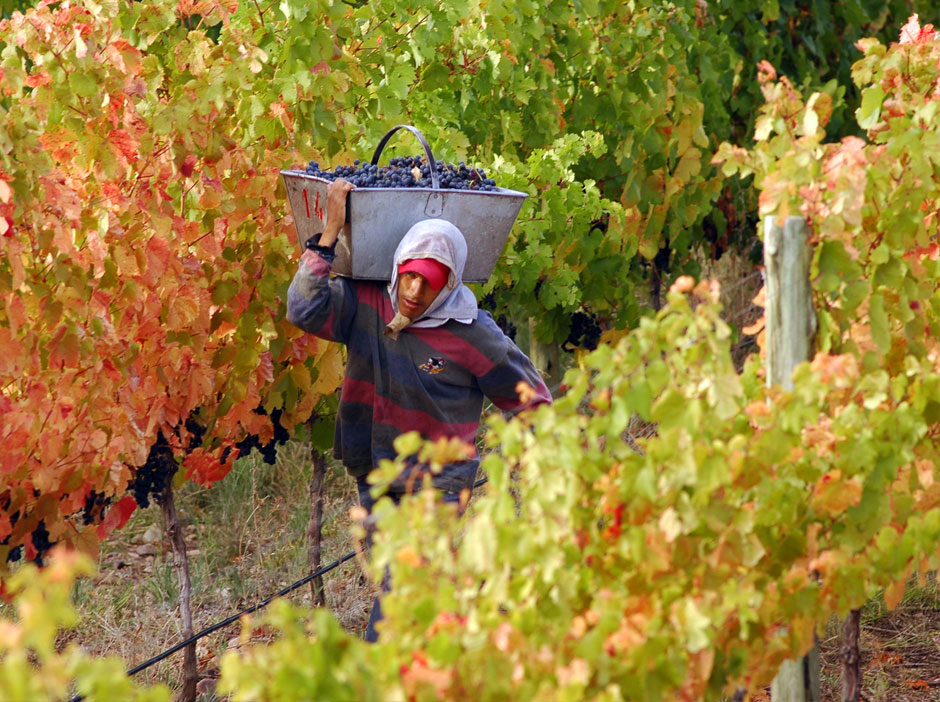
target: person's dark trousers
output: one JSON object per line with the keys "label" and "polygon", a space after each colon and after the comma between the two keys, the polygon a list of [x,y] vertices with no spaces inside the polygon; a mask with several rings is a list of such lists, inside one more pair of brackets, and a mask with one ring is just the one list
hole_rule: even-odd
{"label": "person's dark trousers", "polygon": [[[380,594],[374,598],[373,606],[370,615],[364,639],[372,644],[378,640],[378,633],[375,626],[383,617],[381,609]],[[365,476],[356,476],[360,504],[370,515],[376,501],[370,494],[371,485],[367,481]],[[390,592],[390,569],[386,567],[381,586],[381,594]],[[460,493],[441,491],[442,499],[447,502],[459,503],[460,499]],[[403,493],[385,493],[396,505],[400,503]],[[369,547],[371,545],[371,533],[367,538]]]}

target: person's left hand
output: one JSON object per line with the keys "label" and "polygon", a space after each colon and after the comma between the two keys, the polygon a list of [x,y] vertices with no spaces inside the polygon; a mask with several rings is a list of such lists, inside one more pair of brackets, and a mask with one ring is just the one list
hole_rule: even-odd
{"label": "person's left hand", "polygon": [[345,222],[347,195],[356,186],[342,178],[338,178],[329,184],[327,189],[326,222],[320,241],[321,246],[329,247],[335,242]]}

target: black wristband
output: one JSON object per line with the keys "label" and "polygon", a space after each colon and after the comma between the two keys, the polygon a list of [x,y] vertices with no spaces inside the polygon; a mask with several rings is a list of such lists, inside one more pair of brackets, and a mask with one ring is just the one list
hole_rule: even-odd
{"label": "black wristband", "polygon": [[322,235],[322,232],[314,235],[306,240],[305,244],[305,248],[315,252],[329,264],[332,264],[336,256],[335,250],[336,242],[333,243],[333,245],[328,247],[319,245],[319,242]]}

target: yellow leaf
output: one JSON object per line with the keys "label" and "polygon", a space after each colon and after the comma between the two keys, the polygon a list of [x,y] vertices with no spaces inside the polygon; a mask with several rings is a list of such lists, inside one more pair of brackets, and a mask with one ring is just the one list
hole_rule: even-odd
{"label": "yellow leaf", "polygon": [[183,295],[178,295],[173,297],[169,302],[169,307],[167,317],[167,323],[170,329],[188,329],[194,320],[198,317],[199,311],[198,301]]}
{"label": "yellow leaf", "polygon": [[803,134],[809,136],[815,135],[819,126],[819,120],[818,116],[814,110],[807,108],[804,114],[802,125]]}
{"label": "yellow leaf", "polygon": [[686,151],[680,159],[674,171],[674,176],[682,182],[689,182],[701,171],[701,152],[697,149],[692,148]]}
{"label": "yellow leaf", "polygon": [[676,155],[682,157],[688,150],[692,144],[694,134],[696,127],[695,122],[691,119],[684,119],[676,125],[673,132],[673,136],[676,140],[677,144],[676,149]]}
{"label": "yellow leaf", "polygon": [[629,329],[609,329],[602,332],[600,340],[602,344],[611,345],[615,345],[622,339],[629,335]]}
{"label": "yellow leaf", "polygon": [[320,342],[324,352],[317,357],[317,368],[318,374],[311,390],[318,395],[325,395],[334,393],[340,386],[343,380],[344,366],[341,347],[333,343]]}

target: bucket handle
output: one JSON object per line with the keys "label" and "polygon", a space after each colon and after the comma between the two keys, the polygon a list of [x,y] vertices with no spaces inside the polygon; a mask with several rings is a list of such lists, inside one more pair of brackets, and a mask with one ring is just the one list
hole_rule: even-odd
{"label": "bucket handle", "polygon": [[428,161],[432,184],[432,188],[436,190],[440,189],[439,178],[436,167],[436,163],[429,145],[422,133],[416,128],[410,125],[401,124],[394,127],[388,132],[385,135],[378,144],[371,160],[371,165],[376,165],[383,149],[390,138],[395,132],[401,129],[406,129],[415,135],[423,147]]}

